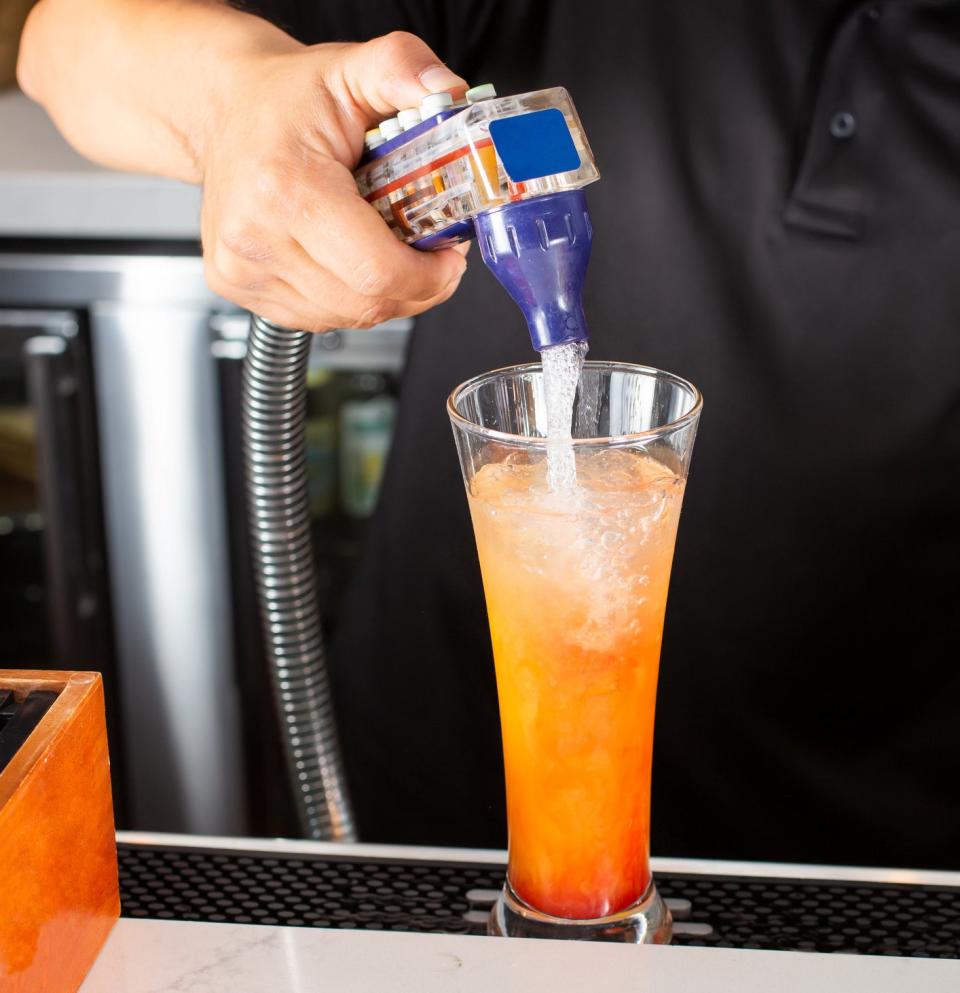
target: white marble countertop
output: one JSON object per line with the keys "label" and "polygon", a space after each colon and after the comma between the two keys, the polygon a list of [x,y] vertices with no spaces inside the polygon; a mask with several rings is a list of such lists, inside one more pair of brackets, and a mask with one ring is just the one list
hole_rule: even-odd
{"label": "white marble countertop", "polygon": [[929,993],[955,993],[960,987],[960,962],[953,961],[683,947],[634,946],[456,936],[191,923],[125,919],[119,921],[79,993],[387,993],[551,993],[599,990],[606,993],[791,993],[903,993],[907,990]]}
{"label": "white marble countertop", "polygon": [[0,236],[147,239],[199,239],[200,189],[154,177],[116,172],[100,168],[77,154],[59,134],[44,110],[16,89],[0,90]]}

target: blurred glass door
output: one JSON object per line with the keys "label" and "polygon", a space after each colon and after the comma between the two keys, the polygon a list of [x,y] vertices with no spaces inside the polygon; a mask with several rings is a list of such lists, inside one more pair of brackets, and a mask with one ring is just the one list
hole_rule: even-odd
{"label": "blurred glass door", "polygon": [[112,633],[107,584],[94,398],[89,347],[80,311],[0,309],[0,632],[0,668],[95,669],[104,673],[109,702],[115,692]]}
{"label": "blurred glass door", "polygon": [[22,326],[11,327],[8,315],[0,313],[0,629],[5,633],[0,642],[0,668],[42,667],[53,659],[52,633],[47,622],[47,602],[43,541],[43,517],[40,507],[37,450],[37,420],[28,396],[23,347],[31,332]]}

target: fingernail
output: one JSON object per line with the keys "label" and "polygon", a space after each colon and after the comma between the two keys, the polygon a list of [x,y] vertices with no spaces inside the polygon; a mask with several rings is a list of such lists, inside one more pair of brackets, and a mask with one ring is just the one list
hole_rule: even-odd
{"label": "fingernail", "polygon": [[419,75],[419,82],[430,92],[442,92],[463,86],[464,81],[445,66],[437,65],[424,70]]}

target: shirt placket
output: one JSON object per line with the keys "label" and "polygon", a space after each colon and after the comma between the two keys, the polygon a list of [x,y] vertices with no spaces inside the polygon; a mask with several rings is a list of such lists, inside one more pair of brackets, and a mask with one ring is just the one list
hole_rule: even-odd
{"label": "shirt placket", "polygon": [[843,19],[833,36],[823,70],[803,151],[782,215],[786,227],[819,235],[855,240],[863,237],[869,228],[869,221],[876,204],[876,157],[881,153],[883,115],[887,75],[893,71],[894,54],[889,40],[904,27],[905,5],[891,1],[886,3],[874,2],[859,4]]}

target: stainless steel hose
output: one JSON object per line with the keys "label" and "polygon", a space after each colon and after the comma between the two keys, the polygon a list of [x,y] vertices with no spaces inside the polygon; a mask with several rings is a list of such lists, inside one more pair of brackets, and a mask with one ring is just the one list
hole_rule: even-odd
{"label": "stainless steel hose", "polygon": [[341,761],[322,636],[310,524],[305,451],[306,376],[312,335],[278,327],[253,315],[243,371],[242,420],[248,511],[252,552],[274,699],[301,826],[307,838],[343,841],[355,840],[355,829]]}

